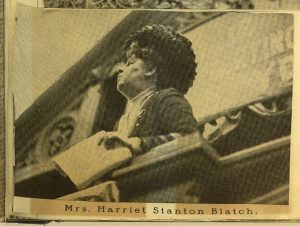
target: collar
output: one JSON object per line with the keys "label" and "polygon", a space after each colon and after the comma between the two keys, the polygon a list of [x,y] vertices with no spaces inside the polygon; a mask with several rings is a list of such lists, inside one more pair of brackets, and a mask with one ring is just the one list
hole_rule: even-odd
{"label": "collar", "polygon": [[129,103],[133,104],[134,105],[139,105],[141,104],[147,99],[155,93],[157,89],[156,86],[151,86],[153,87],[150,87],[146,89],[141,92],[136,96],[130,100],[129,99]]}

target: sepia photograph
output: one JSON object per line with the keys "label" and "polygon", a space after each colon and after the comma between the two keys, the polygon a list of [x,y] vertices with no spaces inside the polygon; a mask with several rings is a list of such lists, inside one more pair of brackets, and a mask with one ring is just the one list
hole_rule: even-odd
{"label": "sepia photograph", "polygon": [[[17,16],[14,43],[12,72],[12,88],[14,96],[14,118],[15,177],[14,196],[19,197],[53,200],[83,201],[97,203],[113,202],[130,203],[224,204],[255,204],[289,206],[290,150],[294,48],[294,15],[286,13],[209,12],[107,10],[57,11],[45,11],[28,7],[20,7]],[[255,214],[252,210],[245,208],[241,210],[231,210],[230,214]],[[210,214],[225,214],[226,209],[212,208]],[[75,206],[65,205],[64,212],[75,212]],[[97,205],[97,212],[107,212],[106,205]],[[153,213],[163,211],[153,206]],[[198,209],[197,214],[204,214]]]}

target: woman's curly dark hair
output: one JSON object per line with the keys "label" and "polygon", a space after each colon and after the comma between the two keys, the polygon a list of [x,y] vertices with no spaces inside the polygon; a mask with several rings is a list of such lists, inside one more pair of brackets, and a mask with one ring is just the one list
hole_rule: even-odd
{"label": "woman's curly dark hair", "polygon": [[[196,70],[197,64],[195,61],[195,54],[192,48],[192,43],[185,37],[169,26],[161,25],[156,25],[146,26],[141,29],[130,36],[125,42],[123,56],[124,60],[126,61],[128,51],[133,53],[138,57],[148,62],[149,61],[157,67],[158,77],[157,86],[158,90],[173,87],[185,95],[192,85],[196,75]],[[134,49],[132,44],[134,44]]]}

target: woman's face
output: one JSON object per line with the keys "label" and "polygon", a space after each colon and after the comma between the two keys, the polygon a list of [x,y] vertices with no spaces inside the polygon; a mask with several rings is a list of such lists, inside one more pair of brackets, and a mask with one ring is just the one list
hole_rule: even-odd
{"label": "woman's face", "polygon": [[127,62],[120,68],[119,73],[117,77],[117,88],[124,96],[129,97],[133,97],[144,89],[145,82],[147,82],[147,78],[145,77],[146,69],[146,65],[145,61],[139,58],[134,54],[132,54],[132,55],[128,57]]}

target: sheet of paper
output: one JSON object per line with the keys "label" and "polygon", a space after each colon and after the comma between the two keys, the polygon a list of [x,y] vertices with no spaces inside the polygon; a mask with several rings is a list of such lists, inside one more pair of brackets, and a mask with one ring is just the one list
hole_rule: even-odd
{"label": "sheet of paper", "polygon": [[[136,157],[130,163],[113,172],[110,178],[116,181],[116,189],[120,189],[120,202],[109,202],[105,203],[81,201],[65,201],[41,192],[27,196],[19,190],[14,199],[15,216],[36,218],[37,214],[40,219],[62,219],[89,220],[93,219],[168,220],[172,219],[189,220],[246,220],[294,219],[299,216],[299,182],[297,173],[299,156],[295,150],[298,140],[295,125],[297,118],[291,121],[291,111],[295,118],[295,97],[299,96],[295,83],[299,69],[295,59],[299,56],[298,29],[299,17],[296,12],[283,13],[269,12],[204,12],[187,11],[77,10],[44,10],[22,7],[18,11],[18,18],[16,26],[12,84],[15,96],[16,122],[16,137],[15,142],[16,170],[30,169],[31,165],[44,163],[54,158],[58,166],[79,188],[79,193],[69,192],[67,185],[61,189],[67,193],[62,197],[74,197],[97,188],[89,182],[113,167],[128,161],[132,157],[128,149],[104,151],[98,150],[97,138],[92,136],[102,130],[113,130],[123,113],[132,131],[146,125],[149,121],[139,119],[160,105],[144,110],[134,107],[136,119],[132,120],[127,111],[125,97],[113,78],[117,69],[124,67],[120,61],[124,41],[134,32],[149,24],[167,24],[175,28],[191,42],[197,65],[197,75],[185,97],[193,109],[193,114],[200,126],[204,123],[205,138],[213,140],[208,150],[197,144],[199,139],[176,139],[166,144],[159,144],[147,153]],[[148,137],[158,122],[164,125],[165,121],[159,120],[166,115],[159,115],[138,137]],[[179,59],[180,54],[171,54],[167,60]],[[153,137],[161,142],[166,139],[165,134],[156,134],[162,137]],[[44,178],[53,182],[55,178]],[[172,119],[174,124],[181,120]],[[46,188],[47,184],[38,184]]]}

